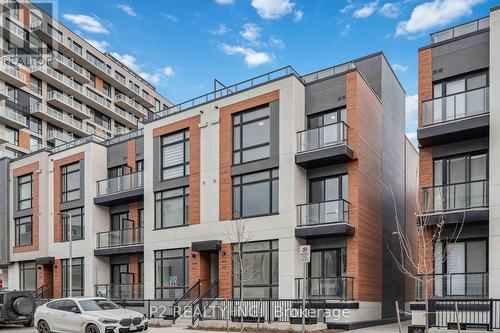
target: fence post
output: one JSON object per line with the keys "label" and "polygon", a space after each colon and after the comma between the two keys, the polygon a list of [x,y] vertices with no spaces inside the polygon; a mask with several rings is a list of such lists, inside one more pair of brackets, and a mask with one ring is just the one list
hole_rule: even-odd
{"label": "fence post", "polygon": [[[268,323],[272,323],[271,314],[272,314],[271,307],[271,300],[269,297],[268,302]],[[262,303],[262,300],[261,301]]]}
{"label": "fence post", "polygon": [[150,300],[147,300],[147,315],[148,319],[151,319],[150,308],[151,310],[150,304]]}
{"label": "fence post", "polygon": [[489,331],[493,331],[494,325],[494,303],[493,299],[490,299],[490,324],[488,329]]}

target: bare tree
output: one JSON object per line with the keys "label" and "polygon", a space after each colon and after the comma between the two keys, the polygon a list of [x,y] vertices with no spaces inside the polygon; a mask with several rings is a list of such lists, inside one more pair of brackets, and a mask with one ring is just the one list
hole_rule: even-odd
{"label": "bare tree", "polygon": [[[425,328],[427,333],[429,328],[428,314],[429,314],[428,302],[430,297],[429,292],[432,287],[432,283],[435,279],[435,275],[436,266],[444,264],[451,253],[448,246],[446,251],[442,255],[439,263],[434,262],[427,260],[432,253],[435,242],[441,242],[441,237],[445,229],[448,225],[445,220],[443,212],[437,213],[432,216],[436,223],[431,223],[431,217],[428,213],[427,207],[431,207],[432,203],[441,205],[437,207],[445,207],[444,197],[440,190],[433,192],[420,206],[417,195],[416,200],[416,208],[412,215],[415,217],[406,223],[415,223],[416,227],[411,232],[402,225],[398,215],[396,202],[392,188],[390,188],[392,197],[397,230],[392,233],[398,238],[399,253],[395,253],[387,244],[388,249],[396,264],[398,269],[408,278],[412,280],[420,286],[420,290],[423,291],[423,299],[425,302]],[[454,224],[453,230],[451,236],[446,241],[448,245],[454,244],[459,240],[465,221],[465,212],[461,221]]]}

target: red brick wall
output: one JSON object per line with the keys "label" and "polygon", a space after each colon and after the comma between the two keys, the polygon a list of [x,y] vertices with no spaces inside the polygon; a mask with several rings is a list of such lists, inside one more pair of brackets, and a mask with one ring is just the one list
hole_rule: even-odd
{"label": "red brick wall", "polygon": [[[47,265],[37,265],[37,288],[39,288],[43,286],[46,286],[53,285],[53,266]],[[52,298],[53,296],[53,289],[49,290],[42,295],[42,298]]]}
{"label": "red brick wall", "polygon": [[30,150],[30,135],[28,131],[26,130],[21,129],[20,131],[19,129],[19,147]]}
{"label": "red brick wall", "polygon": [[53,272],[53,294],[54,298],[61,298],[63,293],[62,292],[63,288],[62,281],[62,260],[60,259],[55,259],[54,267]]}
{"label": "red brick wall", "polygon": [[139,259],[138,254],[130,254],[129,257],[130,273],[133,273],[134,279],[133,283],[138,283],[139,281]]}
{"label": "red brick wall", "polygon": [[220,110],[219,139],[219,221],[232,219],[233,208],[232,205],[232,181],[231,177],[232,155],[232,138],[233,134],[232,123],[232,114],[275,101],[279,99],[279,91],[277,90],[223,107]]}
{"label": "red brick wall", "polygon": [[[31,245],[15,247],[13,249],[13,253],[21,253],[35,251],[39,251],[39,239],[40,229],[39,225],[40,207],[40,192],[39,188],[40,184],[40,178],[37,172],[39,169],[39,162],[35,162],[30,164],[13,170],[13,177],[17,177],[32,173],[33,181],[32,186],[32,201],[33,213],[32,220],[33,224],[32,229],[32,240],[33,240]],[[13,203],[14,206],[18,203]],[[11,226],[14,228],[14,225]]]}
{"label": "red brick wall", "polygon": [[200,224],[200,130],[199,126],[200,120],[200,116],[195,116],[193,117],[182,120],[153,129],[153,137],[158,137],[184,129],[189,129],[190,140],[189,141],[190,166],[189,185],[189,224]]}
{"label": "red brick wall", "polygon": [[54,236],[54,242],[62,242],[62,221],[61,216],[57,213],[60,213],[60,205],[62,200],[61,185],[61,167],[65,165],[73,163],[84,159],[84,151],[76,154],[54,161],[54,170],[53,174],[54,184],[54,189],[53,193],[54,197]]}
{"label": "red brick wall", "polygon": [[127,143],[127,166],[129,166],[130,167],[132,172],[136,172],[136,140],[129,140]]}
{"label": "red brick wall", "polygon": [[219,297],[221,298],[228,299],[232,298],[233,292],[232,293],[233,279],[232,274],[233,268],[232,249],[232,245],[228,243],[222,244],[219,253]]}
{"label": "red brick wall", "polygon": [[432,50],[433,49],[429,48],[424,50],[419,51],[418,58],[418,109],[418,126],[421,127],[422,125],[421,117],[422,109],[422,101],[432,99],[433,95],[432,78]]}

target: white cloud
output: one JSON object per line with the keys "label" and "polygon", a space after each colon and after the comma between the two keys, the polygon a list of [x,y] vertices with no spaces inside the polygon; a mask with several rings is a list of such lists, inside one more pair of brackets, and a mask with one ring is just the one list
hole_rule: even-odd
{"label": "white cloud", "polygon": [[221,23],[218,27],[217,29],[211,31],[212,34],[221,36],[222,35],[223,35],[230,31],[230,30],[226,25]]}
{"label": "white cloud", "polygon": [[137,14],[131,6],[124,4],[118,4],[118,8],[120,9],[128,15],[133,17],[137,17],[138,16]]}
{"label": "white cloud", "polygon": [[160,84],[163,78],[172,76],[175,74],[171,66],[167,66],[162,69],[158,69],[152,72],[147,72],[142,69],[143,65],[137,63],[137,59],[133,56],[128,54],[124,54],[122,55],[115,52],[111,54],[128,67],[139,74],[141,76],[148,81],[154,84]]}
{"label": "white cloud", "polygon": [[397,63],[393,64],[392,66],[394,70],[402,73],[407,71],[408,70],[408,66],[399,64]]}
{"label": "white cloud", "polygon": [[175,23],[179,22],[179,20],[176,16],[169,14],[162,14],[163,17],[172,22]]}
{"label": "white cloud", "polygon": [[399,16],[400,12],[400,8],[398,4],[396,3],[386,3],[379,9],[379,13],[384,16],[390,18],[395,18]]}
{"label": "white cloud", "polygon": [[98,19],[87,15],[77,14],[64,14],[63,17],[74,24],[80,29],[88,32],[108,34],[109,32],[101,23]]}
{"label": "white cloud", "polygon": [[258,44],[261,34],[262,29],[257,25],[252,23],[245,23],[247,24],[243,25],[243,29],[240,33],[241,36],[246,40],[252,43],[257,44]]}
{"label": "white cloud", "polygon": [[417,121],[418,111],[418,95],[416,94],[412,95],[406,96],[406,123],[413,123]]}
{"label": "white cloud", "polygon": [[175,74],[172,67],[168,66],[167,66],[163,69],[163,73],[166,77],[170,77],[174,75]]}
{"label": "white cloud", "polygon": [[373,1],[366,4],[361,8],[355,11],[354,10],[353,16],[357,18],[366,18],[372,15],[376,10],[378,5],[378,1]]}
{"label": "white cloud", "polygon": [[262,18],[267,19],[277,19],[285,15],[289,14],[292,10],[295,4],[289,0],[252,0],[251,4],[252,6]]}
{"label": "white cloud", "polygon": [[348,24],[346,24],[341,30],[341,36],[345,36],[346,35],[350,32],[351,28],[352,27]]}
{"label": "white cloud", "polygon": [[304,14],[302,10],[296,10],[294,13],[294,17],[293,21],[296,22],[298,22],[302,20],[303,18],[303,14]]}
{"label": "white cloud", "polygon": [[280,39],[276,37],[272,36],[271,36],[269,40],[269,45],[273,47],[280,48],[278,49],[283,49],[285,47],[285,43]]}
{"label": "white cloud", "polygon": [[265,52],[259,52],[252,49],[240,46],[234,46],[223,44],[221,46],[224,53],[228,55],[235,55],[239,54],[244,56],[244,60],[248,68],[249,67],[254,67],[268,63],[273,60],[273,56]]}
{"label": "white cloud", "polygon": [[108,50],[109,46],[110,46],[108,42],[104,41],[100,41],[88,39],[86,39],[86,41],[96,48],[102,52],[104,52]]}
{"label": "white cloud", "polygon": [[348,12],[349,12],[354,9],[355,6],[354,5],[352,2],[352,0],[348,0],[348,1],[346,5],[347,6],[345,6],[338,11],[343,14],[344,14]]}
{"label": "white cloud", "polygon": [[134,71],[139,72],[141,66],[137,63],[137,59],[133,56],[128,54],[124,54],[122,55],[115,52],[113,52],[112,55],[128,67]]}
{"label": "white cloud", "polygon": [[433,0],[416,6],[413,10],[409,19],[409,20],[399,22],[396,31],[396,35],[411,35],[423,32],[430,29],[446,25],[463,16],[470,15],[474,6],[485,1],[483,0]]}
{"label": "white cloud", "polygon": [[234,0],[215,0],[216,3],[222,5],[229,5],[234,4]]}

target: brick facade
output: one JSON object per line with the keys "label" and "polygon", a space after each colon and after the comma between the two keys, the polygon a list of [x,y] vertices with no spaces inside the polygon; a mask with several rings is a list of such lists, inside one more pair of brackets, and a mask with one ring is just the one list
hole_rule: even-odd
{"label": "brick facade", "polygon": [[433,49],[430,48],[419,51],[418,58],[418,123],[418,128],[422,127],[422,101],[428,100],[433,98],[432,73],[432,50]]}
{"label": "brick facade", "polygon": [[60,259],[55,259],[55,261],[53,269],[53,294],[54,298],[61,298],[63,294],[62,269],[62,260]]}
{"label": "brick facade", "polygon": [[233,286],[233,263],[232,248],[232,244],[226,243],[221,245],[221,248],[219,252],[219,297],[221,298],[228,299],[232,298],[233,294],[232,288]]}
{"label": "brick facade", "polygon": [[30,148],[30,135],[28,130],[24,130],[22,129],[20,130],[19,131],[19,147],[25,149],[29,150]]}

